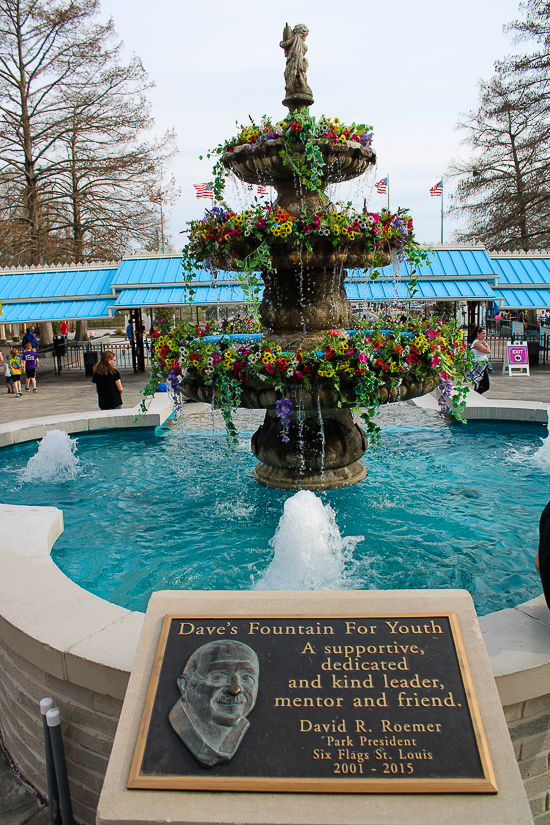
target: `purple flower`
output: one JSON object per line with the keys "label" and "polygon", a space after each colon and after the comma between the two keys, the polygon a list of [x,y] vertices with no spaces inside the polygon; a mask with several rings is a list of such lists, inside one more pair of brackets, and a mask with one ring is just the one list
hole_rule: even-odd
{"label": "purple flower", "polygon": [[276,400],[275,405],[276,411],[276,415],[281,422],[281,433],[282,441],[286,443],[290,441],[288,435],[291,419],[292,405],[292,401],[289,397],[281,400]]}

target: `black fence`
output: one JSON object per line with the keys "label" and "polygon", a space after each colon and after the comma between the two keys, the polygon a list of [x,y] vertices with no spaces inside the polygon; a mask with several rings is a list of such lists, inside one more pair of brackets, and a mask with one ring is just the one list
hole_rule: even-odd
{"label": "black fence", "polygon": [[[99,341],[95,342],[85,342],[65,341],[56,336],[53,345],[37,349],[37,353],[40,361],[40,370],[42,374],[52,373],[59,374],[64,371],[85,371],[87,375],[92,373],[94,364],[100,360],[102,352],[111,350],[115,355],[117,369],[132,370],[134,365],[133,360],[132,348],[129,342],[113,343]],[[144,348],[145,366],[147,370],[150,366],[150,345],[147,340]]]}
{"label": "black fence", "polygon": [[550,330],[547,332],[539,328],[525,329],[523,333],[513,334],[510,327],[508,334],[501,334],[501,330],[497,334],[494,330],[488,331],[487,338],[487,343],[491,350],[491,361],[503,361],[505,355],[507,343],[512,343],[526,341],[528,346],[529,360],[530,366],[546,365],[550,359]]}

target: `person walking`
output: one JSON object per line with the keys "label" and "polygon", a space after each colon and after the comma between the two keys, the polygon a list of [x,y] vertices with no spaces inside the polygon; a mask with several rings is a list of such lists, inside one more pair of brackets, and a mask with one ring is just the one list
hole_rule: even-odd
{"label": "person walking", "polygon": [[490,384],[489,373],[493,373],[493,368],[489,361],[491,351],[486,341],[486,332],[484,327],[479,326],[474,329],[474,336],[470,348],[474,356],[474,366],[467,372],[467,376],[474,384],[474,389],[477,393],[482,394],[490,389]]}
{"label": "person walking", "polygon": [[32,346],[32,348],[36,350],[38,347],[38,340],[34,334],[31,327],[28,327],[26,332],[22,340],[22,345],[24,346],[30,342]]}
{"label": "person walking", "polygon": [[3,364],[4,374],[7,387],[8,394],[15,394],[15,390],[13,388],[13,380],[7,359]]}
{"label": "person walking", "polygon": [[31,343],[27,341],[23,355],[23,360],[25,367],[25,371],[26,383],[25,390],[29,391],[32,385],[34,394],[37,392],[36,383],[36,370],[38,366],[38,357],[36,352],[33,348]]}
{"label": "person walking", "polygon": [[98,405],[101,410],[119,409],[123,403],[122,396],[123,392],[120,373],[115,367],[115,354],[110,351],[104,351],[99,362],[94,366],[92,381],[95,385],[98,399]]}
{"label": "person walking", "polygon": [[13,383],[13,389],[17,397],[22,396],[21,387],[21,382],[22,362],[18,355],[18,350],[15,348],[11,348],[8,363]]}

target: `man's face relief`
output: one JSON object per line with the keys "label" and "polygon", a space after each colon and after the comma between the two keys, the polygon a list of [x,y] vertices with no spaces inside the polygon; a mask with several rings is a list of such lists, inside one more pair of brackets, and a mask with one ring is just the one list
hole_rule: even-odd
{"label": "man's face relief", "polygon": [[194,654],[193,658],[198,657],[195,669],[189,667],[191,659],[186,668],[181,682],[186,682],[186,698],[188,707],[204,722],[212,722],[221,726],[233,726],[249,714],[255,704],[258,687],[259,664],[255,652],[244,643],[228,641],[205,646]]}

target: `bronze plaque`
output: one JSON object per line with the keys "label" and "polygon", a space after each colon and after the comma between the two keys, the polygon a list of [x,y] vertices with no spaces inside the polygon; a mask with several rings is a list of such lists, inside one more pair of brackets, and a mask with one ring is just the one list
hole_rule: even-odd
{"label": "bronze plaque", "polygon": [[306,792],[496,793],[497,788],[456,613],[327,617],[198,618],[166,615],[160,637],[127,788],[185,789],[231,791]]}

